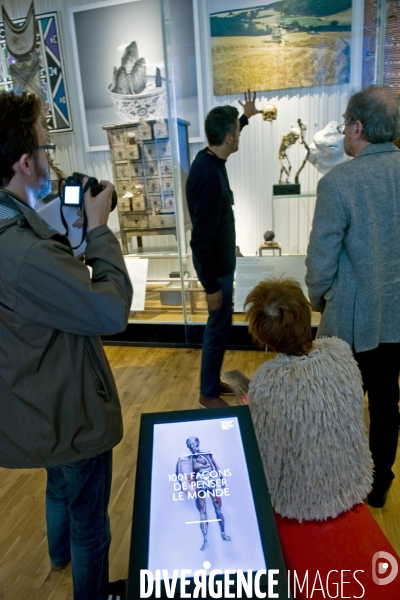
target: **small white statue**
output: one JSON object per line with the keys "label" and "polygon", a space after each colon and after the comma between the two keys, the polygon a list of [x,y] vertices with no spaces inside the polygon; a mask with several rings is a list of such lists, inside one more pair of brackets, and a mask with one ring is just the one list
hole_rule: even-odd
{"label": "small white statue", "polygon": [[331,121],[321,130],[314,135],[313,141],[309,146],[307,160],[316,167],[319,172],[324,175],[330,171],[335,166],[351,159],[345,154],[344,147],[344,136],[337,131],[337,126],[339,124],[335,121]]}

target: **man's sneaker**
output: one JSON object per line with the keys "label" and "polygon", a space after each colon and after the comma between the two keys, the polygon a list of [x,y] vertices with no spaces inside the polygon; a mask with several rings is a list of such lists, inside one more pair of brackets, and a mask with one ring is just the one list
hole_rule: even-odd
{"label": "man's sneaker", "polygon": [[127,580],[118,580],[114,582],[109,582],[107,590],[108,596],[107,600],[126,600],[127,586]]}
{"label": "man's sneaker", "polygon": [[221,397],[214,399],[207,399],[200,395],[199,402],[200,407],[206,409],[229,407],[229,403],[228,405]]}
{"label": "man's sneaker", "polygon": [[234,396],[235,394],[232,388],[226,383],[222,381],[220,381],[220,395],[229,396]]}

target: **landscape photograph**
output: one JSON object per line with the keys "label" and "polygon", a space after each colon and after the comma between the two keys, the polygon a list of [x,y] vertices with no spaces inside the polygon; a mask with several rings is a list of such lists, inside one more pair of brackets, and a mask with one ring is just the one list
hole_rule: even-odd
{"label": "landscape photograph", "polygon": [[255,0],[209,0],[214,94],[219,96],[240,93],[249,88],[258,91],[340,84],[349,82],[352,8],[352,0],[283,0],[259,3]]}

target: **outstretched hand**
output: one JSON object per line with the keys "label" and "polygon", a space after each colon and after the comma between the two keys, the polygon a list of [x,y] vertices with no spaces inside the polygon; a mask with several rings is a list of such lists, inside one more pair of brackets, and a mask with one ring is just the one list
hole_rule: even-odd
{"label": "outstretched hand", "polygon": [[253,97],[251,97],[251,92],[249,88],[244,94],[244,102],[238,100],[239,104],[243,107],[244,114],[249,120],[253,116],[259,113],[262,113],[262,110],[257,110],[255,106],[256,96],[256,92],[253,93]]}

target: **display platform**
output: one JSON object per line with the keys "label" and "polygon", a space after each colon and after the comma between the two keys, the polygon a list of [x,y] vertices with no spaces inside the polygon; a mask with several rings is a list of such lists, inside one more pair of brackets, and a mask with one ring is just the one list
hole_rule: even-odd
{"label": "display platform", "polygon": [[283,598],[287,587],[287,579],[266,481],[248,406],[209,410],[198,410],[143,414],[141,419],[130,556],[128,587],[128,600],[136,600],[140,597],[157,597],[157,591],[179,594],[182,586],[186,593],[199,589],[200,583],[207,590],[213,589],[231,593],[241,589],[244,597],[252,598],[256,588],[265,593],[273,591]]}
{"label": "display platform", "polygon": [[360,504],[334,518],[330,518],[325,521],[309,521],[300,523],[294,519],[284,518],[276,514],[275,517],[285,561],[290,577],[289,588],[293,597],[302,600],[313,597],[360,598],[367,600],[398,600],[400,596],[400,578],[398,574],[399,557],[387,539],[365,504]]}

